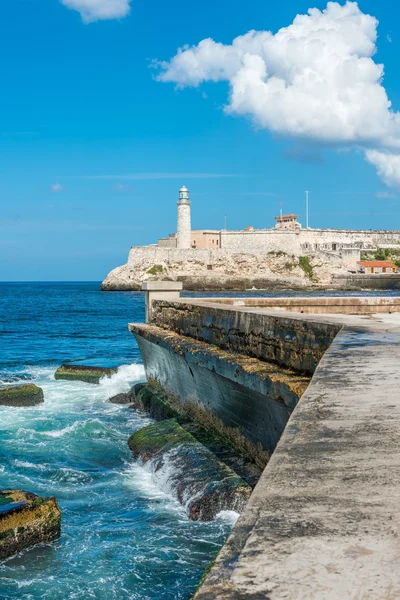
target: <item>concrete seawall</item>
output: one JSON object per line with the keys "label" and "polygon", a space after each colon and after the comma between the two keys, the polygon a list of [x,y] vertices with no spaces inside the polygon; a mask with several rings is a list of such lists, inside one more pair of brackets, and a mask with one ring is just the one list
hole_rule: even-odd
{"label": "concrete seawall", "polygon": [[[195,600],[309,600],[386,600],[400,598],[399,560],[400,556],[398,494],[400,483],[399,435],[400,427],[400,316],[390,312],[400,309],[392,303],[375,303],[382,313],[368,316],[333,314],[308,315],[265,306],[255,306],[238,299],[241,304],[231,305],[208,301],[154,302],[151,325],[130,325],[138,340],[149,376],[184,402],[189,395],[195,395],[222,419],[235,419],[249,439],[258,440],[274,452],[238,522],[197,594]],[[294,383],[306,385],[302,378],[308,373],[314,375],[304,394],[298,388],[296,397]],[[366,301],[369,313],[374,300]],[[246,360],[254,361],[251,369]]]}
{"label": "concrete seawall", "polygon": [[248,356],[221,351],[218,347],[168,332],[155,326],[131,325],[130,329],[135,334],[146,368],[146,375],[150,381],[156,381],[164,391],[178,399],[184,406],[189,402],[195,402],[199,407],[221,420],[226,427],[239,429],[254,446],[260,445],[270,453],[274,450],[286,425],[290,415],[308,384],[309,378],[288,369],[278,368]]}
{"label": "concrete seawall", "polygon": [[363,275],[333,276],[332,280],[332,284],[341,288],[342,289],[360,289],[381,290],[400,289],[400,273],[395,274],[387,274],[381,275],[377,274],[369,276],[367,275]]}

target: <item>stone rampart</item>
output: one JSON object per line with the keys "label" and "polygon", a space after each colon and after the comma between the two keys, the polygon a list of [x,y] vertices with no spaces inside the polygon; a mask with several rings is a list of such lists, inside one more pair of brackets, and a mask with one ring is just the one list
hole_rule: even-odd
{"label": "stone rampart", "polygon": [[329,229],[304,229],[293,231],[269,229],[265,230],[243,231],[221,231],[221,247],[226,250],[247,252],[282,251],[296,256],[322,250],[338,251],[344,248],[353,246],[359,248],[372,249],[380,246],[389,247],[400,245],[400,231],[380,230],[351,230]]}

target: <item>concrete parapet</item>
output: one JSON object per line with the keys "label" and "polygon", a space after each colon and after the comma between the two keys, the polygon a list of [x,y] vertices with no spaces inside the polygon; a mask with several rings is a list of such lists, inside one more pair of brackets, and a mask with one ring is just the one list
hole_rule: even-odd
{"label": "concrete parapet", "polygon": [[[265,297],[243,298],[215,298],[202,300],[198,299],[192,300],[195,305],[205,305],[209,306],[210,302],[214,305],[226,305],[236,307],[246,307],[268,309],[284,309],[285,311],[315,314],[334,314],[361,315],[400,312],[400,297],[391,296],[373,297],[357,297],[347,296],[341,297],[336,296],[331,297],[323,296],[302,297],[298,296],[296,297],[266,298]],[[158,308],[156,312],[158,316]]]}
{"label": "concrete parapet", "polygon": [[146,322],[151,321],[152,311],[152,304],[154,300],[174,300],[179,299],[183,286],[182,282],[168,281],[147,281],[142,284],[142,288],[145,293],[145,308]]}

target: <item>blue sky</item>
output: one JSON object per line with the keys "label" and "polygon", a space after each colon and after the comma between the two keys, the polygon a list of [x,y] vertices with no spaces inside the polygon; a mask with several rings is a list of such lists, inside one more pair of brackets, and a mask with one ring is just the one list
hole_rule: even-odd
{"label": "blue sky", "polygon": [[[278,31],[313,6],[324,10],[326,2],[287,1],[279,4],[260,0],[134,0],[126,17],[84,23],[78,11],[67,8],[57,0],[15,0],[2,6],[0,45],[2,53],[0,108],[0,230],[0,280],[102,280],[113,267],[124,263],[130,246],[155,242],[159,237],[175,231],[177,190],[185,183],[191,191],[193,228],[221,228],[226,214],[229,228],[272,227],[282,199],[284,211],[299,213],[304,224],[304,189],[310,189],[310,225],[316,227],[379,228],[400,228],[400,194],[387,169],[379,176],[358,145],[272,131],[256,122],[250,114],[226,113],[229,83],[205,81],[201,86],[179,89],[172,83],[156,81],[157,69],[151,68],[152,60],[170,61],[183,44],[195,45],[209,37],[226,44],[252,29]],[[400,88],[398,68],[400,5],[384,0],[379,3],[369,1],[359,2],[359,8],[379,19],[376,62],[386,65],[383,85],[395,111],[400,108]]]}

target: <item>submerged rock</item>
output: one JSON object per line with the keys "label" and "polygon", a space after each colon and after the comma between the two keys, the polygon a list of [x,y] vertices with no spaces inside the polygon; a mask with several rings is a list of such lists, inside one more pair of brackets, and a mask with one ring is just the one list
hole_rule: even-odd
{"label": "submerged rock", "polygon": [[116,404],[130,404],[135,403],[137,393],[141,390],[140,389],[146,384],[138,383],[132,388],[127,392],[120,393],[110,398],[109,397],[109,401]]}
{"label": "submerged rock", "polygon": [[56,498],[42,498],[33,493],[14,490],[1,490],[0,495],[0,559],[6,558],[24,549],[39,543],[50,542],[60,536],[61,516]]}
{"label": "submerged rock", "polygon": [[120,404],[124,405],[127,404],[131,404],[134,400],[134,396],[132,396],[133,389],[128,392],[124,393],[120,393],[110,398],[109,399],[110,402],[116,404]]}
{"label": "submerged rock", "polygon": [[25,385],[21,385],[0,389],[0,405],[18,407],[24,407],[33,406],[42,403],[44,400],[43,390],[34,384],[27,384]]}
{"label": "submerged rock", "polygon": [[182,408],[174,405],[166,396],[148,384],[137,384],[133,389],[134,394],[131,397],[131,407],[147,413],[152,418],[159,421],[175,418],[181,420],[188,420],[188,416],[184,417],[184,412]]}
{"label": "submerged rock", "polygon": [[109,377],[117,372],[117,369],[82,365],[77,365],[63,364],[55,373],[55,380],[67,380],[82,381],[88,383],[98,384],[101,378],[105,376]]}
{"label": "submerged rock", "polygon": [[177,497],[180,503],[186,507],[189,517],[193,520],[211,521],[221,510],[231,510],[241,513],[251,493],[251,487],[188,432],[180,426],[175,419],[169,419],[148,426],[134,433],[130,438],[128,444],[135,457],[141,459],[144,463],[151,461],[154,469],[164,486],[169,488]]}

